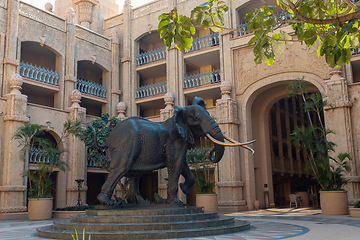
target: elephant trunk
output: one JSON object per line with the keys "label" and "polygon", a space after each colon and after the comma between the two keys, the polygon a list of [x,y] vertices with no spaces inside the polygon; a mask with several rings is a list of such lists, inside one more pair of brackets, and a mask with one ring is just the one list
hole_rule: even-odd
{"label": "elephant trunk", "polygon": [[[214,163],[216,163],[220,161],[224,153],[225,147],[221,145],[214,143],[214,147],[210,152],[209,156],[209,160]],[[224,137],[217,123],[212,119],[211,120],[211,129],[209,132],[210,135],[214,138],[219,141],[224,142]],[[215,155],[213,158],[212,156],[215,151]]]}

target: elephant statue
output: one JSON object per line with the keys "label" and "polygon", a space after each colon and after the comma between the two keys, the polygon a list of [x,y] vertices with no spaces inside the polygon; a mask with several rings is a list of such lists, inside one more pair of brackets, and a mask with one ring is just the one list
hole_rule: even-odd
{"label": "elephant statue", "polygon": [[137,176],[142,173],[149,172],[167,167],[168,171],[168,177],[167,196],[166,203],[178,203],[181,201],[177,198],[178,186],[178,181],[181,174],[186,180],[180,184],[180,188],[185,194],[189,194],[190,188],[194,183],[195,179],[186,161],[186,155],[187,151],[194,142],[194,138],[208,136],[211,140],[215,142],[209,157],[212,162],[216,163],[220,161],[224,153],[224,145],[233,146],[242,146],[250,150],[253,150],[246,145],[253,142],[240,143],[226,137],[231,143],[224,143],[224,136],[215,120],[210,116],[205,107],[205,104],[202,98],[195,97],[193,104],[184,108],[177,106],[174,109],[174,116],[161,123],[152,122],[142,117],[135,116],[124,120],[118,123],[111,132],[105,141],[103,147],[107,147],[107,153],[110,160],[110,173],[97,198],[101,204],[110,206],[115,204],[111,197],[117,184],[121,178]]}

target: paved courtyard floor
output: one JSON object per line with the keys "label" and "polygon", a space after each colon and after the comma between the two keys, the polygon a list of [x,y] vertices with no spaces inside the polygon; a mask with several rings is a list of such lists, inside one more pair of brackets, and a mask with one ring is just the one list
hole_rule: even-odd
{"label": "paved courtyard floor", "polygon": [[[228,240],[232,239],[243,240],[258,240],[281,239],[304,240],[360,240],[360,218],[356,218],[348,216],[330,216],[322,215],[320,210],[315,209],[301,208],[296,209],[290,208],[274,208],[264,210],[229,213],[223,214],[227,216],[232,216],[240,220],[245,220],[251,222],[251,228],[247,231],[235,234],[194,238],[190,239],[201,240]],[[10,220],[0,220],[0,240],[39,240],[44,238],[35,237],[36,228],[42,226],[51,225],[54,219],[46,221]]]}

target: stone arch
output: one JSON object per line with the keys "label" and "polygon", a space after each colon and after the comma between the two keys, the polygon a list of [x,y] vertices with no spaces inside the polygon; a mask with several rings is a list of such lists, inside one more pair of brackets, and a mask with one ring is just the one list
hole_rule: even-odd
{"label": "stone arch", "polygon": [[271,153],[270,144],[269,114],[272,106],[281,99],[287,97],[286,85],[291,80],[299,79],[299,76],[304,76],[304,80],[308,82],[310,91],[318,91],[324,95],[326,92],[326,87],[323,79],[313,74],[305,73],[285,73],[266,77],[248,87],[241,98],[243,105],[240,102],[240,109],[243,109],[239,116],[244,118],[240,121],[246,123],[240,129],[245,139],[257,139],[254,144],[255,156],[245,152],[245,158],[249,165],[248,172],[246,187],[249,195],[247,200],[251,202],[255,200],[259,200],[262,207],[269,207],[271,203],[274,203],[274,192],[272,178]]}

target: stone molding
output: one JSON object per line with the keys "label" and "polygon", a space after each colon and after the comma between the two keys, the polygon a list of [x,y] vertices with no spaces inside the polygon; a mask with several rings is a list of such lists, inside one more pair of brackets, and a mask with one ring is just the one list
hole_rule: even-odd
{"label": "stone molding", "polygon": [[[67,187],[66,190],[68,192],[78,192],[78,187],[76,186],[69,186],[71,187]],[[88,186],[82,186],[80,190],[81,191],[86,191],[88,190]]]}
{"label": "stone molding", "polygon": [[360,182],[360,176],[344,176],[345,181],[346,180],[350,183],[356,183]]}
{"label": "stone molding", "polygon": [[20,185],[6,185],[4,186],[0,186],[0,192],[25,192],[27,188],[26,186]]}
{"label": "stone molding", "polygon": [[29,117],[27,117],[16,115],[8,115],[4,116],[4,121],[12,121],[23,122],[27,122],[29,121]]}
{"label": "stone molding", "polygon": [[6,58],[4,58],[4,64],[9,64],[17,67],[18,66],[20,65],[20,61],[16,59]]}
{"label": "stone molding", "polygon": [[130,62],[131,62],[131,58],[127,57],[122,57],[121,59],[121,63]]}
{"label": "stone molding", "polygon": [[23,206],[20,206],[16,207],[0,207],[0,213],[12,213],[25,212],[27,211],[27,207]]}
{"label": "stone molding", "polygon": [[220,201],[218,202],[218,206],[246,206],[246,200],[238,200],[234,201]]}
{"label": "stone molding", "polygon": [[106,37],[88,29],[82,26],[78,25],[76,25],[75,32],[75,37],[82,40],[86,41],[103,48],[107,50],[110,50],[110,39]]}
{"label": "stone molding", "polygon": [[354,104],[350,101],[338,101],[340,102],[335,102],[330,104],[330,106],[325,106],[324,109],[325,111],[334,109],[339,108],[349,107],[350,109],[353,105]]}
{"label": "stone molding", "polygon": [[218,187],[224,188],[228,188],[243,187],[244,185],[243,181],[227,181],[225,182],[217,182],[216,185]]}
{"label": "stone molding", "polygon": [[64,79],[66,81],[70,81],[76,83],[77,79],[75,76],[72,76],[66,75]]}
{"label": "stone molding", "polygon": [[238,119],[237,118],[237,104],[235,100],[230,98],[225,98],[227,99],[220,99],[216,100],[216,113],[217,123],[220,124],[234,124],[239,125],[240,123]]}

